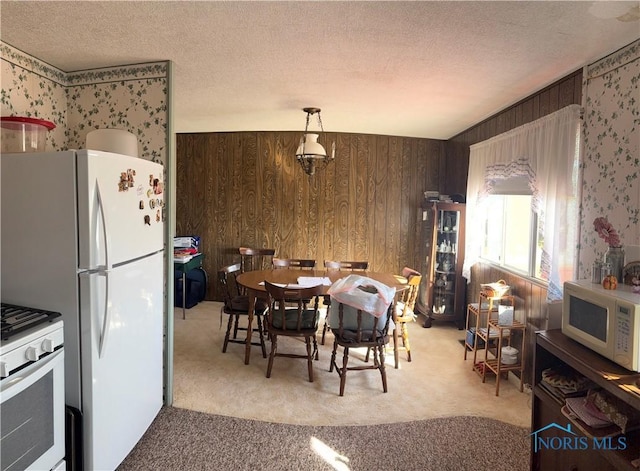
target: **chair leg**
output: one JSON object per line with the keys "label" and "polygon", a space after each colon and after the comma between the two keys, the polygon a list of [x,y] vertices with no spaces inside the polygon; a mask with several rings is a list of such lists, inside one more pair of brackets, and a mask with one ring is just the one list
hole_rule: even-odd
{"label": "chair leg", "polygon": [[394,328],[393,340],[394,360],[394,365],[395,369],[399,369],[399,355],[398,334],[397,336],[398,328],[398,324],[397,322]]}
{"label": "chair leg", "polygon": [[235,315],[234,329],[233,334],[233,338],[236,339],[239,325],[239,315]]}
{"label": "chair leg", "polygon": [[262,316],[258,315],[257,318],[257,327],[259,335],[259,339],[262,352],[263,358],[267,358],[266,348],[263,330],[263,323]]}
{"label": "chair leg", "polygon": [[[263,324],[263,336],[268,339],[269,339],[269,334],[266,319],[265,322]],[[266,317],[267,314],[266,313],[262,314]]]}
{"label": "chair leg", "polygon": [[343,362],[343,366],[341,370],[340,379],[340,396],[343,396],[345,387],[347,371],[348,357],[349,349],[348,347],[344,347]]}
{"label": "chair leg", "polygon": [[277,336],[272,334],[271,339],[271,349],[268,362],[268,366],[266,376],[268,378],[270,378],[273,364],[273,361],[276,353],[277,343]]}
{"label": "chair leg", "polygon": [[227,347],[229,342],[230,334],[234,316],[229,314],[229,318],[225,336],[222,352],[226,354]]}
{"label": "chair leg", "polygon": [[327,301],[327,300],[326,296],[325,299],[324,303],[326,307],[326,310],[324,322],[321,339],[321,345],[325,345],[325,336],[328,330],[329,330],[328,321],[330,306],[330,301]]}
{"label": "chair leg", "polygon": [[321,340],[321,344],[324,345],[325,345],[325,336],[328,329],[327,323],[326,320],[325,320],[322,332]]}
{"label": "chair leg", "polygon": [[[364,362],[368,362],[369,360],[370,353],[371,349],[372,348],[368,347],[367,350],[365,357]],[[374,357],[375,359],[375,354]]]}
{"label": "chair leg", "polygon": [[381,374],[383,386],[383,392],[387,394],[387,382],[385,366],[384,360],[384,345],[379,346],[380,358],[380,362],[379,369]]}
{"label": "chair leg", "polygon": [[319,360],[319,352],[316,335],[314,333],[313,337],[314,355],[314,357],[316,361]]}
{"label": "chair leg", "polygon": [[411,362],[411,353],[409,340],[408,331],[407,326],[406,328],[406,323],[402,323],[402,331],[401,329],[402,334],[403,346],[405,347],[407,354],[408,362]]}
{"label": "chair leg", "polygon": [[[336,341],[334,339],[334,344],[331,357],[330,363],[330,367],[329,372],[333,372],[334,367],[336,360],[337,349],[338,345]],[[336,368],[337,370],[337,365]]]}
{"label": "chair leg", "polygon": [[307,359],[308,367],[309,381],[313,383],[313,354],[311,346],[311,341],[310,337],[306,337],[305,340],[307,352]]}

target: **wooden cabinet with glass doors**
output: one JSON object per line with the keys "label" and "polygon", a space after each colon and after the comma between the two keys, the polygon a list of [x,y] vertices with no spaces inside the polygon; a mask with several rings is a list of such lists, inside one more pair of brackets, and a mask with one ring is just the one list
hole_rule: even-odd
{"label": "wooden cabinet with glass doors", "polygon": [[466,307],[465,302],[466,282],[462,275],[462,267],[464,256],[465,205],[461,203],[434,202],[431,208],[428,217],[432,218],[431,231],[431,253],[429,259],[424,311],[427,318],[423,327],[431,327],[433,320],[440,321],[454,322],[460,330],[464,328],[465,314]]}

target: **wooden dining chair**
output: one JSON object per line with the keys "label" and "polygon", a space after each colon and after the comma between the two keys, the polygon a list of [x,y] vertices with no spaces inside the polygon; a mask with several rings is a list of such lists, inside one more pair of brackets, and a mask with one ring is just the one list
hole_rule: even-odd
{"label": "wooden dining chair", "polygon": [[[385,346],[388,342],[389,322],[392,316],[394,303],[391,303],[385,314],[379,318],[371,314],[344,304],[334,300],[331,313],[331,329],[334,335],[334,342],[330,364],[330,373],[335,368],[340,378],[340,396],[344,396],[347,372],[355,370],[379,369],[383,385],[383,392],[388,392],[385,365]],[[349,349],[364,347],[373,351],[373,364],[366,362],[360,365],[349,366]],[[336,358],[339,345],[343,350],[342,366],[338,365]]]}
{"label": "wooden dining chair", "polygon": [[[416,321],[415,306],[422,277],[419,272],[412,270],[415,274],[405,272],[408,278],[407,282],[406,289],[397,292],[398,298],[394,308],[395,315],[392,319],[395,331],[393,337],[393,346],[395,369],[399,368],[399,350],[402,348],[407,352],[407,361],[412,362],[407,323]],[[368,360],[370,351],[367,351],[366,361]],[[402,347],[398,345],[400,338],[402,341]]]}
{"label": "wooden dining chair", "polygon": [[278,258],[274,257],[272,260],[272,264],[274,269],[288,268],[305,269],[311,269],[315,268],[316,264],[316,260],[304,259],[290,259]]}
{"label": "wooden dining chair", "polygon": [[[335,271],[339,270],[350,271],[366,271],[368,268],[368,261],[337,261],[325,260],[324,264],[326,271]],[[321,344],[325,345],[325,337],[329,327],[327,320],[331,302],[330,296],[324,295],[323,303],[326,307],[326,314],[321,337]]]}
{"label": "wooden dining chair", "polygon": [[409,277],[415,275],[421,275],[419,272],[411,268],[405,266],[402,270],[400,275],[393,275],[395,276],[397,281],[402,284],[407,284],[408,282]]}
{"label": "wooden dining chair", "polygon": [[[415,305],[417,300],[420,284],[423,277],[419,274],[414,274],[408,276],[408,289],[404,290],[399,293],[400,299],[396,304],[395,311],[396,315],[394,319],[395,327],[401,337],[403,346],[407,354],[407,361],[412,362],[407,323],[416,321],[417,316],[415,312]],[[396,359],[396,368],[398,367],[397,362],[397,352],[399,347],[394,343],[394,352]]]}
{"label": "wooden dining chair", "polygon": [[[236,281],[237,276],[241,273],[241,265],[239,263],[223,267],[218,270],[218,278],[223,295],[223,305],[221,311],[221,316],[226,313],[229,317],[222,352],[226,353],[227,347],[230,342],[233,343],[246,344],[246,336],[239,339],[237,335],[238,331],[247,331],[248,328],[240,325],[240,318],[248,318],[249,308],[249,296],[240,294],[238,283]],[[264,336],[263,319],[267,312],[268,306],[264,299],[256,298],[254,314],[257,320],[257,324],[256,328],[252,328],[252,334],[257,333],[259,337],[259,341],[252,341],[250,344],[261,347],[263,358],[267,358]]]}
{"label": "wooden dining chair", "polygon": [[276,269],[290,269],[311,270],[315,268],[316,262],[315,260],[305,259],[290,259],[278,258],[274,257],[272,260],[273,268]]}
{"label": "wooden dining chair", "polygon": [[[271,377],[273,362],[275,357],[307,358],[309,381],[313,383],[313,359],[318,349],[316,336],[319,314],[318,308],[319,304],[319,297],[325,288],[321,285],[307,288],[288,288],[284,286],[276,285],[265,281],[265,288],[268,294],[267,330],[271,341],[271,347],[266,375],[267,379]],[[305,338],[306,354],[283,352],[278,352],[278,340],[281,336]],[[289,304],[295,299],[295,307]]]}
{"label": "wooden dining chair", "polygon": [[242,273],[249,271],[270,269],[272,265],[272,260],[275,255],[275,249],[261,248],[239,247],[240,260]]}
{"label": "wooden dining chair", "polygon": [[327,270],[334,270],[357,271],[366,271],[368,268],[368,261],[337,261],[325,260],[324,265]]}

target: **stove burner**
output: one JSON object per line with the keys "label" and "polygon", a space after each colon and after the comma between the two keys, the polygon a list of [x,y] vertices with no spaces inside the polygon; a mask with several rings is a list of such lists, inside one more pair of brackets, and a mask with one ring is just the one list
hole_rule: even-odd
{"label": "stove burner", "polygon": [[12,336],[18,333],[26,330],[43,323],[50,322],[59,317],[61,317],[61,313],[33,308],[19,306],[2,303],[0,305],[0,323],[1,327],[0,332],[2,340],[7,340]]}

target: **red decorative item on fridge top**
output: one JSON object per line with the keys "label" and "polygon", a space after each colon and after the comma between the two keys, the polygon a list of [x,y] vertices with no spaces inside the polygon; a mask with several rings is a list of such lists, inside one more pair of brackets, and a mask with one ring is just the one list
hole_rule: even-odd
{"label": "red decorative item on fridge top", "polygon": [[46,136],[47,132],[55,128],[55,124],[49,121],[36,118],[12,116],[0,117],[0,125],[2,133],[1,138],[2,143],[1,150],[4,153],[12,153],[41,152],[45,150],[46,144]]}

